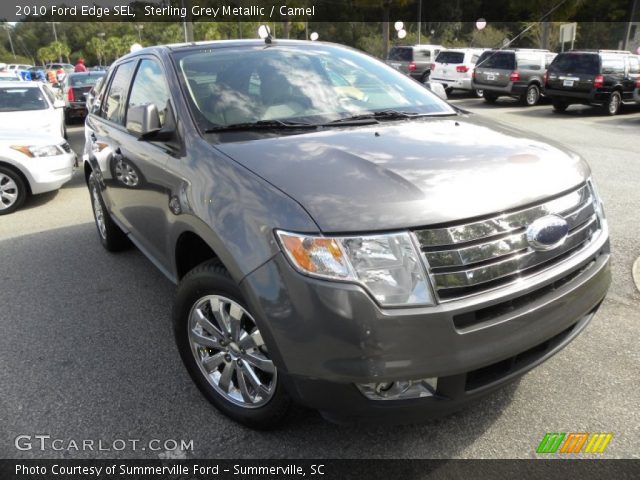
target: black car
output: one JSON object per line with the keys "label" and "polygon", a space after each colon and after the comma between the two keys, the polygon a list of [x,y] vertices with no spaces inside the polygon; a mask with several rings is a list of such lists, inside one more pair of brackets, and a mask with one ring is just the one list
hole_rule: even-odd
{"label": "black car", "polygon": [[633,93],[637,80],[640,76],[640,65],[639,56],[626,51],[606,50],[596,51],[572,51],[559,54],[550,65],[546,75],[545,86],[546,94],[551,98],[554,110],[558,112],[564,112],[570,104],[582,104],[602,106],[608,115],[614,115],[618,113],[623,102],[633,102]]}
{"label": "black car", "polygon": [[63,85],[63,97],[65,101],[65,120],[68,121],[74,118],[83,118],[87,115],[86,100],[86,96],[97,83],[104,76],[106,72],[102,71],[94,71],[90,72],[85,72],[69,73],[65,78]]}
{"label": "black car", "polygon": [[547,50],[525,49],[499,50],[486,50],[478,60],[472,76],[472,89],[482,90],[484,99],[489,103],[493,103],[501,96],[507,96],[518,98],[525,106],[532,106],[537,104],[542,94],[543,78],[545,70],[556,54]]}
{"label": "black car", "polygon": [[[202,393],[221,411],[240,422],[263,429],[283,419],[292,400],[321,411],[327,419],[371,422],[419,420],[458,409],[525,373],[563,348],[586,327],[605,296],[610,280],[607,224],[587,164],[576,155],[541,140],[456,109],[413,80],[373,58],[351,49],[318,42],[238,40],[142,48],[114,62],[85,122],[85,173],[100,243],[112,252],[134,243],[178,287],[173,310],[175,336],[182,359]],[[157,349],[142,332],[137,342],[153,356]],[[105,281],[96,269],[96,284]]]}

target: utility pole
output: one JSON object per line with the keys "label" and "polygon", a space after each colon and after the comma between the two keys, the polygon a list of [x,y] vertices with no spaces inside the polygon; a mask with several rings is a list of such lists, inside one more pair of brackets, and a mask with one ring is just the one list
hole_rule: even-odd
{"label": "utility pole", "polygon": [[2,26],[6,29],[12,54],[15,60],[17,59],[16,56],[14,49],[14,47],[10,31],[10,27],[11,28],[8,23],[6,23]]}
{"label": "utility pole", "polygon": [[422,0],[418,0],[418,30],[417,43],[421,45],[421,24]]}
{"label": "utility pole", "polygon": [[191,0],[181,0],[182,6],[186,8],[186,17],[183,23],[184,29],[185,41],[186,43],[194,41],[193,29],[193,25],[191,13]]}
{"label": "utility pole", "polygon": [[629,19],[627,30],[625,37],[624,46],[624,50],[628,50],[628,45],[629,43],[632,23],[634,19],[634,15],[636,12],[637,4],[637,0],[634,0],[631,10],[630,14]]}

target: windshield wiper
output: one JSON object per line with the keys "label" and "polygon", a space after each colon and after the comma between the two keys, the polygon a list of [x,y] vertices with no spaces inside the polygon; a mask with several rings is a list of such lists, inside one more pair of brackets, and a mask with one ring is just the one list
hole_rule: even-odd
{"label": "windshield wiper", "polygon": [[254,122],[249,122],[226,125],[221,125],[209,128],[204,131],[206,133],[211,133],[229,131],[252,130],[286,129],[294,129],[307,128],[305,129],[317,128],[317,125],[307,123],[276,120],[262,120]]}
{"label": "windshield wiper", "polygon": [[416,113],[393,110],[382,110],[380,111],[375,111],[342,118],[329,122],[325,125],[339,124],[368,121],[372,123],[377,123],[381,120],[388,120],[405,119],[429,116],[437,116],[450,114],[446,112],[440,113]]}

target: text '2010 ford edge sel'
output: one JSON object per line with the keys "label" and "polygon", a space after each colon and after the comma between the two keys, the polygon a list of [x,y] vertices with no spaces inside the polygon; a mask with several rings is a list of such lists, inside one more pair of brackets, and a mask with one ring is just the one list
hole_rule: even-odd
{"label": "text '2010 ford edge sel'", "polygon": [[588,165],[576,155],[548,142],[458,111],[414,81],[373,58],[344,47],[314,42],[248,40],[152,47],[124,56],[113,65],[87,119],[85,167],[99,238],[108,251],[120,250],[131,241],[178,287],[173,313],[177,343],[184,363],[203,394],[226,415],[259,429],[281,422],[292,400],[316,409],[333,421],[409,422],[452,411],[514,379],[559,351],[582,331],[601,304],[610,283],[608,228]]}

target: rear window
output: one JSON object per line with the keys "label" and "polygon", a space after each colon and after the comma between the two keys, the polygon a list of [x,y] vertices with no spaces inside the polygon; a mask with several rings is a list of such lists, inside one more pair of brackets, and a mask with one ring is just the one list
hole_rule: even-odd
{"label": "rear window", "polygon": [[599,73],[599,58],[597,54],[578,54],[569,53],[565,54],[560,54],[554,59],[549,68],[550,71],[557,73],[590,74],[595,75]]}
{"label": "rear window", "polygon": [[72,87],[76,87],[91,86],[95,85],[102,76],[103,75],[73,75],[69,80]]}
{"label": "rear window", "polygon": [[489,68],[509,70],[515,70],[515,54],[508,52],[484,52],[480,58],[477,64],[478,67],[483,68]]}
{"label": "rear window", "polygon": [[464,62],[464,52],[460,52],[444,51],[439,54],[436,59],[436,62],[440,63],[455,64],[459,64]]}
{"label": "rear window", "polygon": [[0,88],[0,112],[19,111],[42,110],[47,109],[48,105],[45,99],[42,91],[38,88],[32,87],[26,88]]}
{"label": "rear window", "polygon": [[388,57],[389,60],[402,61],[413,61],[413,52],[412,48],[408,47],[395,47],[390,50]]}
{"label": "rear window", "polygon": [[620,56],[610,56],[602,55],[602,74],[623,74],[625,70],[624,57]]}

